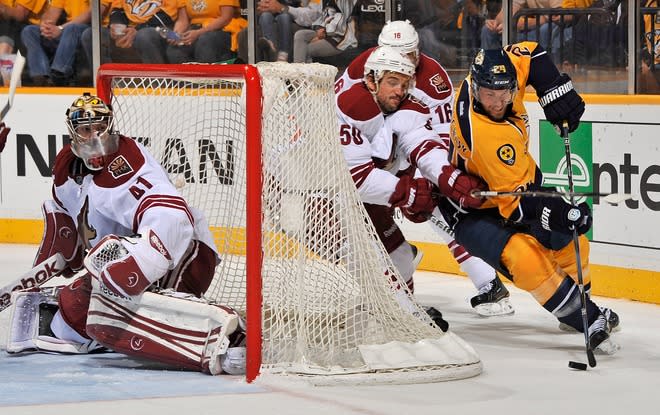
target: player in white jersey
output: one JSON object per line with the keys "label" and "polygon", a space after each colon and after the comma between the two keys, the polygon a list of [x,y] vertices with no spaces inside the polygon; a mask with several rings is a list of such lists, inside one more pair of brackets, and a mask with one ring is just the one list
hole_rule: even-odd
{"label": "player in white jersey", "polygon": [[[429,108],[432,129],[437,133],[437,138],[445,146],[449,146],[449,128],[452,114],[453,96],[453,86],[445,69],[434,59],[420,52],[418,35],[413,25],[407,21],[390,21],[385,24],[379,36],[379,45],[391,46],[400,52],[408,55],[415,64],[415,82],[411,94]],[[468,275],[479,293],[471,298],[471,305],[480,315],[487,316],[511,314],[515,311],[509,300],[509,293],[497,275],[494,269],[479,258],[472,256],[460,245],[455,240],[453,236],[445,230],[449,228],[440,214],[435,214],[434,220],[439,222],[441,226],[431,225],[442,238],[449,248],[462,271]],[[335,83],[335,92],[337,96],[342,92],[363,81],[365,63],[375,48],[370,48],[354,59]]]}
{"label": "player in white jersey", "polygon": [[[409,289],[413,292],[414,252],[393,219],[394,208],[399,207],[405,216],[416,222],[423,221],[436,208],[431,191],[436,184],[443,193],[467,206],[481,206],[482,200],[470,196],[470,191],[479,187],[480,183],[457,169],[449,166],[447,148],[437,137],[430,124],[429,108],[409,94],[416,68],[407,56],[388,46],[383,46],[375,49],[365,63],[364,81],[337,95],[336,104],[343,153],[360,196],[381,240],[400,274],[408,284]],[[439,318],[434,318],[440,327],[446,330],[447,325],[434,308],[428,312],[433,317],[437,313]],[[414,178],[413,172],[418,168],[423,177]],[[398,298],[402,306],[406,307],[404,299]]]}
{"label": "player in white jersey", "polygon": [[[221,372],[222,359],[225,371],[233,370],[226,357],[230,336],[237,344],[242,336],[239,317],[229,308],[209,304],[200,299],[211,283],[219,257],[208,225],[202,213],[189,206],[170,181],[165,171],[141,144],[112,130],[114,113],[101,99],[86,93],[74,101],[67,113],[67,123],[72,141],[57,154],[53,171],[52,199],[44,203],[45,232],[35,263],[39,263],[57,252],[64,257],[73,272],[85,266],[87,272],[72,283],[53,292],[24,292],[13,295],[11,334],[7,350],[14,353],[32,349],[72,353],[86,353],[102,347],[120,352],[214,374]],[[241,357],[242,349],[236,348],[231,351]]]}

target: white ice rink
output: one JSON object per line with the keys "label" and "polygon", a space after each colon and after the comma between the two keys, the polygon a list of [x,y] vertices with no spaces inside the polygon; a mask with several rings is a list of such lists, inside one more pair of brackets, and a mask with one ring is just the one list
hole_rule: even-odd
{"label": "white ice rink", "polygon": [[[12,356],[0,350],[0,414],[117,415],[151,414],[155,415],[250,414],[390,414],[394,415],[453,414],[546,414],[551,415],[660,414],[660,306],[615,299],[596,298],[597,303],[611,307],[620,314],[622,330],[612,336],[623,347],[615,356],[597,355],[598,366],[585,372],[569,370],[568,360],[585,361],[583,334],[568,334],[558,330],[556,320],[536,303],[529,294],[509,285],[516,312],[514,316],[483,319],[472,313],[467,300],[474,290],[466,278],[418,271],[415,282],[417,296],[422,304],[436,306],[450,323],[451,329],[474,347],[480,355],[484,366],[483,374],[470,379],[432,384],[389,386],[335,387],[313,387],[276,378],[260,379],[253,384],[246,384],[241,378],[162,370],[155,365],[130,359],[120,355],[63,356],[39,354]],[[4,285],[30,268],[37,246],[15,245],[0,245],[0,285]],[[0,314],[0,329],[4,329],[7,312]]]}

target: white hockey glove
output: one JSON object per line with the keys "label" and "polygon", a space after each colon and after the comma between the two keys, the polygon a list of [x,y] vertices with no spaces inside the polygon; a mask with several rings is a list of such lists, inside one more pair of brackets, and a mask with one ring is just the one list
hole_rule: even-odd
{"label": "white hockey glove", "polygon": [[115,235],[109,235],[105,237],[94,247],[89,252],[84,261],[85,267],[106,288],[114,294],[123,297],[130,297],[142,294],[151,284],[165,275],[169,268],[170,258],[158,236],[151,230],[147,230],[146,235],[140,238],[119,237]]}

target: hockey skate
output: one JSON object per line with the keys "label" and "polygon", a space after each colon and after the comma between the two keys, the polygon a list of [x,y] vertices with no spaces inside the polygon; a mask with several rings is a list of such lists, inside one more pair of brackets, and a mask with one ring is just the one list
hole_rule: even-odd
{"label": "hockey skate", "polygon": [[[600,311],[605,317],[608,323],[611,332],[616,332],[620,330],[619,322],[619,316],[613,311],[610,308],[599,306]],[[573,327],[567,324],[560,322],[559,325],[559,329],[566,332],[573,333],[579,332]]]}
{"label": "hockey skate", "polygon": [[[610,335],[614,328],[618,327],[619,321],[618,315],[608,308],[601,308],[601,313],[595,321],[590,325],[588,330],[590,346],[592,350],[601,352],[605,354],[611,355],[619,351],[621,346],[611,340]],[[609,322],[616,323],[615,327]]]}
{"label": "hockey skate", "polygon": [[481,288],[476,296],[472,297],[470,301],[471,305],[480,316],[486,317],[506,315],[510,315],[514,313],[514,309],[510,302],[510,294],[508,290],[497,275],[495,279]]}

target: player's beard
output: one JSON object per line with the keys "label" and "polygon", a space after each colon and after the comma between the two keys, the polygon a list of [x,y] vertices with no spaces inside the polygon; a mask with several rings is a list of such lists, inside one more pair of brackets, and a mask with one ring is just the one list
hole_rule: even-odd
{"label": "player's beard", "polygon": [[399,107],[403,101],[403,97],[399,97],[394,95],[388,97],[384,100],[379,100],[378,103],[384,113],[391,113],[396,111]]}

